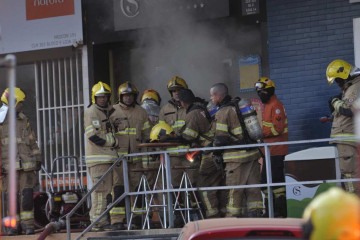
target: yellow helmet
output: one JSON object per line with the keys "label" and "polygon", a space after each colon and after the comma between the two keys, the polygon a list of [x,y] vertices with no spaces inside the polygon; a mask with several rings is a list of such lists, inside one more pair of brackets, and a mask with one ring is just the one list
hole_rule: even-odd
{"label": "yellow helmet", "polygon": [[183,88],[188,89],[188,86],[185,80],[182,78],[178,76],[175,76],[173,77],[168,81],[167,88],[170,93],[176,89]]}
{"label": "yellow helmet", "polygon": [[335,187],[317,196],[306,208],[303,215],[305,222],[303,226],[303,234],[306,239],[342,239],[351,240],[360,239],[360,199],[354,194],[346,192],[339,188]]}
{"label": "yellow helmet", "polygon": [[135,95],[135,99],[136,99],[139,93],[135,85],[127,81],[128,82],[126,82],[122,84],[118,87],[118,94],[120,98],[122,96],[120,95],[127,94],[133,94]]}
{"label": "yellow helmet", "polygon": [[336,78],[341,78],[339,79],[347,80],[353,68],[353,66],[347,62],[343,60],[339,59],[336,59],[329,64],[327,68],[326,73],[328,84],[332,84]]}
{"label": "yellow helmet", "polygon": [[159,106],[161,102],[161,99],[160,94],[156,91],[152,89],[148,89],[144,91],[141,97],[141,103],[142,103],[147,99],[155,101]]}
{"label": "yellow helmet", "polygon": [[[24,92],[21,89],[17,87],[15,87],[15,107],[19,102],[23,102],[25,100],[26,96]],[[8,103],[9,93],[9,88],[6,88],[3,93],[1,97],[1,101],[7,105],[10,103]]]}
{"label": "yellow helmet", "polygon": [[150,134],[150,142],[154,142],[159,141],[161,137],[166,135],[170,135],[173,131],[172,127],[165,122],[164,121],[160,121],[159,123],[152,127]]}
{"label": "yellow helmet", "polygon": [[92,88],[92,93],[91,100],[92,98],[92,103],[95,104],[95,97],[98,96],[111,95],[111,89],[109,85],[100,81],[99,82],[95,84]]}
{"label": "yellow helmet", "polygon": [[272,80],[267,77],[261,77],[255,84],[255,89],[258,90],[262,90],[268,88],[275,88],[275,84]]}

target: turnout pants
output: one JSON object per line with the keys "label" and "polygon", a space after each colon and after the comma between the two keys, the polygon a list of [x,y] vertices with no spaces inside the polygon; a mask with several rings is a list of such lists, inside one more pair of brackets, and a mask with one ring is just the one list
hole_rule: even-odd
{"label": "turnout pants", "polygon": [[[16,170],[17,178],[17,187],[19,195],[18,196],[18,201],[20,213],[19,217],[21,226],[23,230],[28,229],[34,229],[34,210],[33,189],[36,183],[36,175],[35,171],[30,171]],[[2,188],[2,192],[7,193],[8,191],[8,179],[6,175],[3,179]]]}

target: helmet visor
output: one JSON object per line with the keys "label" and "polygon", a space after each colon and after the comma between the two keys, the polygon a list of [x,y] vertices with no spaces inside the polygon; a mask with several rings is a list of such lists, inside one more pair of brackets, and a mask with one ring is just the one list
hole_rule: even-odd
{"label": "helmet visor", "polygon": [[159,115],[160,109],[159,105],[158,105],[152,100],[150,100],[146,99],[141,105],[142,108],[144,108],[149,116],[153,116],[158,117]]}
{"label": "helmet visor", "polygon": [[261,82],[256,82],[255,85],[255,89],[258,91],[264,89],[265,89],[266,85],[265,83]]}

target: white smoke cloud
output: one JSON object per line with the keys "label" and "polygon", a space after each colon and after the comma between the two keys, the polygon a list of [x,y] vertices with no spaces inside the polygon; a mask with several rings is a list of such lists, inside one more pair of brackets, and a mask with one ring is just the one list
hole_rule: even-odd
{"label": "white smoke cloud", "polygon": [[[260,42],[260,38],[254,28],[239,27],[235,20],[227,19],[221,19],[198,22],[193,21],[190,16],[180,11],[178,15],[174,16],[167,22],[167,26],[163,27],[151,28],[141,30],[139,41],[141,48],[133,49],[131,53],[131,79],[138,87],[141,92],[148,88],[152,88],[160,92],[163,102],[168,100],[170,96],[166,88],[166,84],[171,77],[177,75],[185,79],[189,86],[197,96],[207,99],[209,99],[209,90],[212,85],[217,82],[224,82],[228,84],[232,95],[238,95],[239,91],[239,76],[235,73],[238,69],[238,65],[237,61],[240,56],[259,52]],[[236,75],[231,77],[231,70]],[[153,21],[159,21],[154,17]]]}

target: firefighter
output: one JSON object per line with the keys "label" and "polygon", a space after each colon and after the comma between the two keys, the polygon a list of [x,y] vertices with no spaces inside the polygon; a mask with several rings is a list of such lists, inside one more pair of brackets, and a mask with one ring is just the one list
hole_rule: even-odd
{"label": "firefighter", "polygon": [[148,89],[143,92],[143,93],[140,99],[141,99],[141,107],[145,109],[148,115],[150,125],[152,127],[157,124],[159,120],[159,116],[161,100],[160,94],[156,91],[152,89]]}
{"label": "firefighter", "polygon": [[[337,95],[329,99],[329,104],[333,117],[331,132],[331,138],[340,137],[355,137],[354,131],[353,104],[356,99],[359,95],[360,89],[360,69],[341,59],[336,59],[329,64],[326,71],[327,80],[329,85],[335,81],[342,91],[341,96]],[[353,140],[341,140],[333,141],[336,145],[338,151],[341,176],[342,179],[349,179],[359,177],[360,172],[357,152],[355,139]],[[355,193],[360,196],[360,182],[345,182],[343,184],[346,191]]]}
{"label": "firefighter", "polygon": [[[260,99],[264,105],[264,109],[262,113],[262,124],[263,140],[268,143],[288,141],[288,122],[284,106],[280,100],[277,97],[275,93],[275,83],[267,77],[261,77],[255,84],[255,88]],[[281,183],[285,182],[284,167],[284,161],[285,157],[288,153],[288,145],[276,145],[270,147],[270,155],[272,179],[272,183]],[[286,199],[285,186],[280,186],[276,187],[272,187],[272,191],[274,202],[274,217],[286,217],[287,215]],[[261,183],[267,183],[266,168],[266,163],[264,160],[261,173]],[[263,189],[265,197],[266,214],[268,214],[268,195],[267,188]]]}
{"label": "firefighter", "polygon": [[[199,102],[196,98],[191,90],[187,89],[181,89],[179,92],[179,99],[182,106],[186,109],[185,126],[181,132],[181,136],[188,141],[192,143],[191,147],[196,148],[212,146],[214,131],[212,122],[212,118],[205,105],[204,102]],[[199,170],[198,187],[214,187],[223,185],[223,169],[222,165],[220,166],[213,161],[211,152],[199,154],[201,162]],[[214,190],[209,191],[202,191],[201,194],[202,203],[205,209],[206,218],[213,218],[221,216],[221,206],[219,197],[222,191]],[[192,155],[202,153],[200,152],[190,153]],[[195,161],[197,159],[189,159]]]}
{"label": "firefighter", "polygon": [[[33,193],[36,182],[37,173],[41,168],[42,160],[36,137],[30,125],[30,123],[27,117],[23,112],[23,103],[26,97],[25,93],[19,88],[15,86],[15,92],[16,124],[16,135],[17,153],[16,160],[17,188],[19,193],[18,202],[20,210],[20,215],[19,219],[20,225],[16,228],[8,229],[7,234],[10,235],[17,235],[23,232],[27,235],[34,234],[34,206]],[[2,169],[6,170],[2,174],[3,181],[2,190],[4,194],[8,191],[8,181],[6,172],[9,166],[8,152],[9,146],[9,121],[7,116],[8,110],[9,89],[8,88],[2,93],[1,100],[3,104],[0,110],[1,147]]]}
{"label": "firefighter", "polygon": [[[115,130],[110,120],[111,115],[114,114],[114,109],[110,104],[111,89],[109,85],[100,81],[92,86],[91,99],[91,104],[85,109],[84,116],[85,138],[86,145],[85,150],[85,159],[89,175],[93,183],[95,184],[111,166],[117,157],[117,153],[116,148],[118,144],[115,134]],[[112,192],[114,185],[114,178],[113,173],[107,175],[93,192],[91,196],[92,200],[92,206],[90,212],[90,219],[92,223],[105,211],[107,206],[112,200]],[[99,220],[93,227],[93,231],[124,229],[123,225],[117,224],[111,225],[109,219],[105,217]]]}
{"label": "firefighter", "polygon": [[356,240],[360,239],[360,198],[354,194],[343,191],[341,188],[334,187],[322,193],[312,200],[303,213],[303,239],[319,240],[326,239],[341,240],[339,239]]}
{"label": "firefighter", "polygon": [[[141,107],[145,109],[148,115],[149,124],[151,129],[157,124],[158,125],[161,100],[160,94],[156,90],[152,89],[146,89],[140,97],[141,101]],[[160,155],[156,154],[157,155],[144,155],[142,159],[143,167],[150,170],[146,172],[146,175],[149,186],[153,189],[154,185],[156,181],[157,170],[160,166]],[[152,227],[160,226],[160,220],[158,214],[154,213],[151,213],[151,221]],[[151,147],[149,147],[142,150],[148,152],[155,151],[158,149]],[[155,193],[154,198],[154,202],[159,202],[159,197]],[[151,136],[147,136],[146,139],[149,140]]]}
{"label": "firefighter", "polygon": [[[150,126],[147,113],[137,102],[137,98],[139,93],[135,85],[129,82],[125,82],[118,87],[119,102],[113,106],[115,110],[115,112],[112,118],[116,131],[116,136],[119,143],[118,152],[119,156],[142,151],[137,146],[137,145],[147,140],[150,132]],[[142,172],[133,170],[142,168],[142,156],[135,157],[127,157],[129,176],[129,187],[130,191],[134,192],[139,183]],[[121,201],[121,203],[110,211],[110,215],[119,214],[121,215],[121,221],[125,221],[124,201]],[[115,198],[118,198],[124,191],[123,183],[115,192]],[[136,218],[136,220],[134,218],[135,227],[139,227],[140,222],[136,222],[140,218]],[[140,207],[137,205],[136,210],[141,211]],[[118,170],[122,173],[122,168]]]}
{"label": "firefighter", "polygon": [[[180,105],[178,94],[180,89],[188,89],[188,85],[184,79],[178,76],[174,76],[168,81],[167,88],[172,98],[161,108],[159,116],[159,122],[164,122],[170,125],[178,137],[180,131],[185,124],[185,120],[186,110]],[[185,158],[185,153],[181,152],[174,152],[169,154],[171,159],[172,177],[172,183],[175,188],[179,186],[180,184],[183,173],[183,169],[175,169],[174,166],[189,167],[191,165]],[[191,182],[195,185],[195,177],[196,171],[190,170],[189,169],[188,174]],[[180,144],[179,146],[167,148],[167,150],[187,149],[190,147],[185,144]]]}
{"label": "firefighter", "polygon": [[[215,115],[215,127],[214,146],[241,145],[246,144],[245,134],[245,129],[241,126],[239,114],[238,103],[233,101],[229,95],[227,86],[223,83],[218,83],[211,86],[210,93],[211,101],[220,108]],[[227,186],[253,184],[260,184],[260,167],[258,161],[260,157],[258,149],[245,149],[231,149],[213,152],[215,157],[223,159],[225,172],[225,181]],[[241,207],[242,198],[246,197],[247,212],[245,216],[250,217],[261,217],[263,213],[262,200],[261,192],[259,188],[248,188],[244,189],[232,189],[228,190],[226,210],[226,217],[240,217],[242,214],[242,205]]]}

